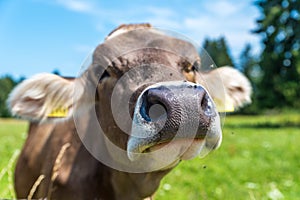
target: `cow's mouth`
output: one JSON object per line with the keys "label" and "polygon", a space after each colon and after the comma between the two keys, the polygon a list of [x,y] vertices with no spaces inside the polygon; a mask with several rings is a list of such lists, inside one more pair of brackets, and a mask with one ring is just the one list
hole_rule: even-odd
{"label": "cow's mouth", "polygon": [[[204,140],[202,139],[179,139],[177,140],[168,142],[158,143],[155,145],[148,147],[140,153],[150,153],[155,151],[159,151],[163,149],[164,148],[177,148],[179,153],[180,153],[180,159],[183,160],[187,160],[191,159],[200,153],[199,150],[201,150]],[[196,147],[197,145],[197,149],[195,149]]]}
{"label": "cow's mouth", "polygon": [[134,161],[138,160],[141,156],[148,157],[146,156],[153,157],[158,157],[158,160],[163,159],[165,160],[169,158],[177,161],[182,160],[188,160],[193,158],[197,156],[203,157],[207,155],[211,150],[218,148],[221,142],[222,136],[218,136],[220,137],[215,138],[213,144],[209,144],[206,139],[175,139],[171,141],[165,142],[161,142],[149,144],[142,144],[135,149],[129,147],[127,154],[130,160]]}
{"label": "cow's mouth", "polygon": [[221,139],[221,133],[219,116],[215,110],[214,105],[209,96],[203,88],[196,84],[187,82],[177,81],[175,82],[166,82],[156,84],[147,88],[142,92],[137,101],[133,117],[132,130],[131,135],[128,141],[127,148],[128,157],[131,161],[135,161],[143,156],[157,157],[161,159],[167,159],[170,154],[174,162],[177,160],[187,160],[192,158],[199,154],[203,155],[219,146]]}

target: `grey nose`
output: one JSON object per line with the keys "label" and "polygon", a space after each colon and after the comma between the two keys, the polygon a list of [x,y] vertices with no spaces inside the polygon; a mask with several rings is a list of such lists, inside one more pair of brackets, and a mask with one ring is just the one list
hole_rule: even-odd
{"label": "grey nose", "polygon": [[[196,136],[198,138],[204,138],[209,127],[211,120],[216,114],[212,101],[206,91],[199,85],[188,82],[183,82],[179,85],[175,85],[152,87],[144,91],[142,98],[142,104],[140,108],[140,114],[147,123],[155,124],[156,128],[162,133],[163,137],[169,138],[176,133],[180,127],[187,126],[191,122],[197,121],[199,126]],[[188,130],[184,132],[188,135]],[[189,137],[186,135],[182,137]]]}

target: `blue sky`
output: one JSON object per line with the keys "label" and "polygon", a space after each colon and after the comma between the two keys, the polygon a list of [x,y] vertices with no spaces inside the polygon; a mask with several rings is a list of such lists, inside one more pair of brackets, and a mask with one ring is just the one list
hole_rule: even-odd
{"label": "blue sky", "polygon": [[252,44],[255,52],[259,52],[260,48],[259,37],[250,33],[255,27],[255,21],[259,16],[258,10],[253,4],[253,0],[216,0],[212,1],[196,0],[154,0],[150,1],[140,0],[111,0],[107,1],[85,0],[0,0],[0,76],[4,74],[10,74],[17,78],[21,76],[29,77],[37,73],[59,70],[62,75],[69,76],[76,76],[80,70],[81,64],[94,47],[101,43],[109,32],[120,24],[126,23],[149,22],[155,26],[175,31],[187,36],[201,45],[205,37],[214,38],[225,36],[230,47],[232,54],[236,59],[247,42]]}

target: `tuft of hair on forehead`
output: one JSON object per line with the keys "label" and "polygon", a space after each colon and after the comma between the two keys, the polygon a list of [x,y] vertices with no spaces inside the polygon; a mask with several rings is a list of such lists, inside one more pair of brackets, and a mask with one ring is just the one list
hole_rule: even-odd
{"label": "tuft of hair on forehead", "polygon": [[140,29],[148,29],[152,28],[152,25],[148,23],[143,23],[139,24],[123,24],[119,26],[108,34],[108,36],[104,39],[106,40],[110,39],[123,33],[125,33],[133,30]]}

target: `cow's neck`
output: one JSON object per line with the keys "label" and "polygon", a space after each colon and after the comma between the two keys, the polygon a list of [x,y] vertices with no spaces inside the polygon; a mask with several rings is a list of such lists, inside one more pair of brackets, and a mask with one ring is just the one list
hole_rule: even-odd
{"label": "cow's neck", "polygon": [[141,199],[152,196],[159,186],[161,180],[170,170],[171,169],[167,170],[155,172],[145,173],[128,173],[115,170],[112,174],[111,180],[113,188],[115,192],[115,196],[118,200],[118,197],[122,197],[122,199],[131,199],[129,200]]}

